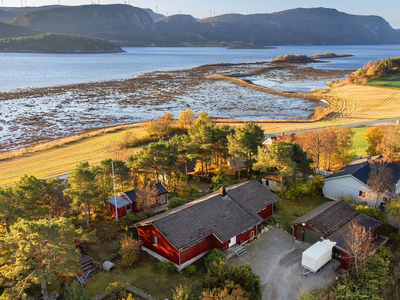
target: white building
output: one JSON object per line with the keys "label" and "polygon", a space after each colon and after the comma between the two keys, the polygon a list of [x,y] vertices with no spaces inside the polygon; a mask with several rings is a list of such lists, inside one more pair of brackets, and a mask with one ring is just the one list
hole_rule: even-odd
{"label": "white building", "polygon": [[400,177],[400,166],[393,162],[389,162],[385,168],[389,168],[392,174],[393,188],[387,190],[386,193],[379,197],[378,201],[376,203],[376,194],[367,183],[370,176],[371,168],[371,164],[380,160],[383,156],[377,156],[370,158],[370,157],[357,160],[342,168],[336,172],[322,179],[325,183],[323,190],[324,197],[335,200],[341,199],[346,197],[350,197],[358,203],[365,205],[374,206],[378,207],[385,198],[387,198],[388,194],[398,194],[400,191],[400,185],[399,181]]}

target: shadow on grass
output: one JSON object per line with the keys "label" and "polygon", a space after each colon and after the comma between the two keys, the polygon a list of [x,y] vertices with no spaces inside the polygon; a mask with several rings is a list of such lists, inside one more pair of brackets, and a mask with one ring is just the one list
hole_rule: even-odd
{"label": "shadow on grass", "polygon": [[84,289],[87,294],[92,297],[98,294],[107,288],[108,284],[113,282],[120,281],[128,282],[128,283],[157,299],[163,299],[167,298],[172,299],[172,291],[176,286],[183,285],[190,285],[192,288],[192,293],[198,297],[200,295],[202,288],[202,282],[205,270],[202,259],[195,263],[197,270],[196,274],[192,275],[191,277],[187,277],[175,271],[173,274],[160,274],[156,267],[158,260],[141,250],[138,262],[131,267],[123,267],[119,260],[114,261],[116,267],[110,272],[103,270],[88,279]]}

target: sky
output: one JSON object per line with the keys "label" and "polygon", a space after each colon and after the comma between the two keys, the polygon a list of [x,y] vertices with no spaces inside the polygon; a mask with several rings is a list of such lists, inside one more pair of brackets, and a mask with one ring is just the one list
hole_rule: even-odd
{"label": "sky", "polygon": [[93,3],[108,4],[124,3],[143,8],[150,8],[154,11],[165,15],[184,14],[189,14],[197,18],[202,18],[229,13],[251,14],[258,13],[270,13],[300,7],[306,8],[315,7],[321,7],[334,8],[340,11],[352,14],[361,15],[377,15],[383,17],[394,29],[400,29],[400,0],[383,0],[379,1],[373,0],[286,0],[249,0],[245,1],[241,0],[145,0],[0,0],[0,4],[5,7],[12,7],[33,6],[52,5],[61,3],[61,5],[85,5]]}

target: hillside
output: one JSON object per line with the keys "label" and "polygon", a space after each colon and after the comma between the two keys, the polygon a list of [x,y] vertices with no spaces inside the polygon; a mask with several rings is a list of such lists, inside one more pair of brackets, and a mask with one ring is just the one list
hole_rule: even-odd
{"label": "hillside", "polygon": [[0,21],[0,39],[7,38],[19,37],[30,36],[34,36],[40,34],[41,32],[34,30],[28,29],[24,27],[2,23]]}
{"label": "hillside", "polygon": [[35,11],[30,11],[23,14],[12,21],[11,24],[18,25],[44,32],[53,32],[83,35],[107,39],[115,41],[129,39],[131,33],[142,32],[154,32],[154,23],[148,13],[141,9],[127,5],[118,5],[90,5],[65,7],[58,7]]}
{"label": "hillside", "polygon": [[159,13],[155,13],[152,9],[148,8],[144,8],[143,10],[147,12],[150,16],[154,22],[155,22],[161,19],[165,18],[165,15]]}
{"label": "hillside", "polygon": [[0,42],[0,51],[7,52],[28,52],[71,53],[87,53],[124,52],[121,48],[116,46],[108,41],[89,37],[75,35],[65,34],[48,33],[35,36],[36,37],[24,37],[1,39]]}
{"label": "hillside", "polygon": [[334,9],[320,8],[315,8],[307,9],[299,8],[271,14],[240,15],[236,14],[230,14],[199,20],[203,24],[208,24],[213,32],[222,36],[223,35],[227,41],[238,40],[245,42],[250,42],[255,44],[274,45],[284,45],[288,44],[305,45],[344,44],[393,44],[400,43],[400,36],[399,32],[393,29],[383,18],[376,16],[360,16],[347,14]]}
{"label": "hillside", "polygon": [[14,19],[17,15],[14,14],[7,11],[5,11],[1,9],[0,10],[0,22],[6,23],[9,22]]}

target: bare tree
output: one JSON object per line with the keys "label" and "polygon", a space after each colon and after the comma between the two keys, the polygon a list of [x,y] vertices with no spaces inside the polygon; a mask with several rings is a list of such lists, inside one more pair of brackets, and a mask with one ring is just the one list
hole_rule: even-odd
{"label": "bare tree", "polygon": [[152,186],[148,186],[140,187],[136,189],[136,194],[137,200],[136,198],[137,207],[138,209],[143,211],[146,215],[151,215],[152,213],[152,209],[160,204],[160,199],[158,196],[158,192],[156,186]]}
{"label": "bare tree", "polygon": [[107,145],[105,149],[111,156],[113,160],[117,160],[126,159],[127,154],[126,149],[125,143],[122,141],[112,141]]}
{"label": "bare tree", "polygon": [[375,195],[375,208],[377,208],[379,198],[388,192],[392,192],[394,189],[392,170],[388,166],[391,162],[390,160],[382,156],[373,160],[371,158],[369,161],[371,170],[367,181],[367,185],[374,191]]}
{"label": "bare tree", "polygon": [[373,239],[370,235],[366,230],[364,226],[360,225],[356,222],[352,222],[348,227],[344,235],[344,245],[345,249],[349,252],[349,257],[352,261],[354,270],[357,277],[358,278],[361,270],[365,264],[367,255],[371,252],[371,248]]}

